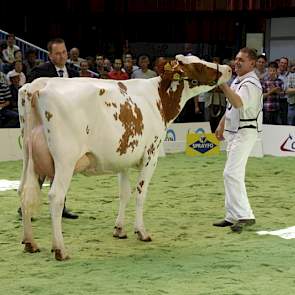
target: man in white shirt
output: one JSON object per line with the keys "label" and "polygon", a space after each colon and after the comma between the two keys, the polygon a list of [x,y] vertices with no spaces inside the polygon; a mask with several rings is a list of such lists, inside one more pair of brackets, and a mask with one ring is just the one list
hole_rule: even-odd
{"label": "man in white shirt", "polygon": [[255,218],[248,199],[245,184],[245,171],[248,158],[257,138],[258,132],[261,132],[262,122],[262,113],[263,101],[262,88],[259,80],[254,71],[257,56],[254,50],[247,48],[242,48],[237,55],[235,61],[235,69],[237,76],[230,87],[226,84],[220,85],[220,88],[224,93],[228,101],[226,111],[217,128],[215,134],[219,140],[227,139],[227,159],[224,170],[225,204],[226,214],[224,220],[212,224],[215,226],[222,227],[230,226],[232,231],[240,233],[246,227],[255,224]]}
{"label": "man in white shirt", "polygon": [[146,56],[141,56],[139,57],[139,61],[138,63],[140,68],[135,71],[131,74],[131,78],[133,79],[138,78],[143,79],[147,79],[152,78],[157,76],[156,72],[153,71],[148,68],[150,61],[149,63],[149,58]]}

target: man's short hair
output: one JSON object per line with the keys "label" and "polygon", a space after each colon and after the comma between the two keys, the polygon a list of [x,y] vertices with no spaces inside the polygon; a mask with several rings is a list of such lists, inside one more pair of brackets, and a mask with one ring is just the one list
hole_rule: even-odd
{"label": "man's short hair", "polygon": [[240,48],[240,52],[248,54],[249,59],[256,61],[257,59],[257,54],[255,49],[247,48],[249,47],[245,47],[241,49]]}
{"label": "man's short hair", "polygon": [[65,44],[65,41],[61,38],[55,38],[51,40],[50,40],[47,45],[47,48],[50,53],[52,52],[52,48],[53,44]]}

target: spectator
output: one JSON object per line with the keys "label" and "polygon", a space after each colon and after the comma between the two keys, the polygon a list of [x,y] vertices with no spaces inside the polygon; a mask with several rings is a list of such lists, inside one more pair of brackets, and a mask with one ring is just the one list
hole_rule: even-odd
{"label": "spectator", "polygon": [[8,85],[5,84],[0,82],[0,127],[5,128],[15,128],[19,127],[19,117],[18,112],[14,111],[15,110],[10,109],[11,105],[12,96]]}
{"label": "spectator", "polygon": [[88,63],[88,67],[90,71],[95,72],[96,72],[95,61],[94,57],[90,56],[88,56],[87,55],[86,60]]}
{"label": "spectator", "polygon": [[15,45],[15,38],[14,34],[8,34],[7,39],[7,48],[3,50],[3,55],[4,61],[8,63],[9,64],[13,64],[14,60],[15,62],[14,52],[20,50],[20,48],[19,47]]}
{"label": "spectator", "polygon": [[84,60],[80,62],[80,69],[79,73],[80,77],[87,77],[94,78],[95,76],[94,74],[89,71],[89,66],[87,60]]}
{"label": "spectator", "polygon": [[12,74],[17,73],[19,74],[20,84],[20,86],[23,86],[26,82],[26,77],[22,70],[23,70],[23,63],[20,61],[15,61],[14,65],[14,69],[12,71],[8,72],[7,77],[8,83],[10,86],[10,78]]}
{"label": "spectator", "polygon": [[[278,78],[282,80],[284,84],[284,91],[286,91],[287,87],[287,79],[290,72],[286,69],[288,69],[288,58],[286,57],[282,57],[279,59],[278,68]],[[280,113],[279,117],[280,121],[280,124],[285,125],[289,124],[288,123],[288,108],[287,95],[285,94],[280,97]]]}
{"label": "spectator", "polygon": [[153,71],[148,68],[148,67],[150,63],[148,56],[147,56],[144,55],[139,57],[139,63],[138,61],[139,67],[139,69],[138,69],[132,73],[131,78],[135,78],[146,79],[152,78],[157,76],[156,72]]}
{"label": "spectator", "polygon": [[108,77],[109,79],[118,80],[127,80],[129,78],[127,73],[123,71],[122,70],[122,60],[120,58],[116,58],[113,65],[113,70],[108,73]]}
{"label": "spectator", "polygon": [[4,83],[4,84],[8,85],[8,82],[7,77],[4,73],[0,71],[0,83]]}
{"label": "spectator", "polygon": [[267,71],[266,67],[267,59],[265,55],[259,55],[256,62],[255,72],[259,79],[261,80],[267,75]]}
{"label": "spectator", "polygon": [[123,58],[124,64],[125,66],[125,63],[133,65],[132,66],[132,72],[136,71],[138,68],[139,70],[139,68],[134,61],[133,57],[131,53],[126,53],[124,59]]}
{"label": "spectator", "polygon": [[84,61],[84,59],[79,57],[80,53],[79,49],[75,47],[70,50],[70,52],[68,62],[69,63],[74,65],[77,66],[78,69],[80,66],[81,61]]}
{"label": "spectator", "polygon": [[288,124],[294,126],[295,126],[295,72],[289,74],[287,80],[287,89],[286,89],[288,105]]}
{"label": "spectator", "polygon": [[33,68],[41,64],[42,62],[41,60],[37,59],[37,52],[35,49],[31,48],[30,48],[26,51],[25,56],[24,65],[25,75],[28,76],[30,75]]}
{"label": "spectator", "polygon": [[20,86],[21,88],[20,81],[21,77],[20,73],[16,72],[11,72],[9,76],[10,82],[10,87],[9,85],[10,91],[12,96],[11,101],[9,108],[17,112],[18,112],[18,93]]}
{"label": "spectator", "polygon": [[22,51],[20,50],[16,50],[14,53],[14,60],[17,61],[23,62],[23,58]]}
{"label": "spectator", "polygon": [[268,73],[265,77],[261,82],[263,90],[263,96],[264,100],[263,107],[263,124],[271,124],[275,125],[279,124],[280,97],[282,92],[283,92],[284,84],[282,80],[278,78],[277,69],[278,71],[278,66],[276,62],[270,62],[268,69]]}

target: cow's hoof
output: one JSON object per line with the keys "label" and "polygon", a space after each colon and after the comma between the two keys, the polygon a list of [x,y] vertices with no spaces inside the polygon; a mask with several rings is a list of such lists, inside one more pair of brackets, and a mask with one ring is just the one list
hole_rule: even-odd
{"label": "cow's hoof", "polygon": [[60,249],[56,249],[54,250],[55,254],[55,259],[59,261],[64,261],[69,259],[71,258],[67,255],[62,254],[62,251]]}
{"label": "cow's hoof", "polygon": [[142,232],[138,231],[136,231],[134,232],[138,235],[138,239],[145,242],[150,242],[152,241],[151,237],[147,234],[145,236]]}
{"label": "cow's hoof", "polygon": [[113,237],[120,239],[125,239],[127,238],[127,234],[122,231],[124,230],[120,227],[117,227],[115,226],[113,234]]}
{"label": "cow's hoof", "polygon": [[24,252],[33,253],[40,252],[40,250],[37,245],[36,243],[28,242],[22,242],[24,245],[25,243]]}

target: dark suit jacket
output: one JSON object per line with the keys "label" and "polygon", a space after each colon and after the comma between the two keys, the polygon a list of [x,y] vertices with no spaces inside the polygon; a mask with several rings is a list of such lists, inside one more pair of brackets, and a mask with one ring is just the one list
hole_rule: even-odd
{"label": "dark suit jacket", "polygon": [[[32,69],[32,70],[28,77],[27,82],[29,82],[29,83],[38,78],[43,77],[58,77],[58,74],[53,63],[49,61]],[[74,69],[68,64],[66,64],[66,68],[69,76],[69,78],[75,77],[79,77],[79,72]]]}

